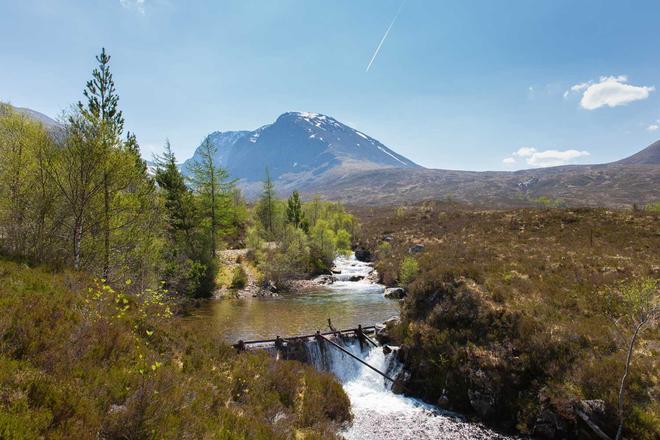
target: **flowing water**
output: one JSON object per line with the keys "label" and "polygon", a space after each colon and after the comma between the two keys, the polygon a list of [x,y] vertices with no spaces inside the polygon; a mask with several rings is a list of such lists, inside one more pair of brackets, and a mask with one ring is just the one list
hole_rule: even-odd
{"label": "flowing water", "polygon": [[[238,340],[269,339],[276,335],[287,336],[314,333],[317,329],[326,330],[327,318],[331,318],[334,326],[341,329],[378,324],[399,312],[399,302],[383,298],[384,287],[367,280],[373,268],[369,265],[351,258],[338,258],[335,263],[335,282],[323,289],[315,289],[308,292],[271,298],[253,298],[214,301],[200,310],[193,318],[211,327],[211,331],[220,332],[227,341],[232,343]],[[309,341],[306,346],[309,357],[317,369],[332,372],[342,384],[351,401],[354,422],[341,434],[348,440],[431,439],[490,439],[503,437],[478,425],[462,421],[459,416],[445,412],[417,400],[392,393],[389,381],[332,346],[320,347],[315,341]],[[394,354],[385,355],[380,348],[365,347],[362,351],[358,343],[348,343],[345,348],[390,377],[395,377],[403,369]]]}
{"label": "flowing water", "polygon": [[[341,382],[351,401],[352,412],[354,417],[353,423],[341,434],[348,440],[381,440],[408,439],[412,440],[435,439],[503,439],[506,438],[479,425],[465,422],[458,415],[442,411],[416,399],[394,394],[389,381],[370,369],[333,347],[327,345],[323,350],[316,342],[309,342],[306,347],[316,369],[331,371]],[[394,352],[385,356],[380,348],[368,348],[360,349],[359,343],[355,342],[343,346],[349,351],[380,371],[393,378],[401,371],[402,365],[396,360]]]}

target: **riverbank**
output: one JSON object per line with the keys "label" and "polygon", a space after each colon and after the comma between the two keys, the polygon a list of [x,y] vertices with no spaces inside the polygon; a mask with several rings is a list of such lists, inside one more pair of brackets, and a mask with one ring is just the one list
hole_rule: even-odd
{"label": "riverbank", "polygon": [[127,294],[75,272],[54,273],[49,270],[34,269],[0,259],[0,439],[70,438],[83,439],[110,438],[260,438],[285,439],[298,437],[332,439],[343,424],[351,419],[349,399],[333,376],[296,362],[274,361],[262,353],[238,353],[217,333],[203,331],[184,318],[173,316],[165,293],[156,291]]}
{"label": "riverbank", "polygon": [[[218,288],[214,294],[214,299],[236,299],[252,297],[274,297],[283,293],[288,294],[299,294],[325,288],[334,285],[339,286],[346,282],[362,282],[372,285],[374,290],[385,288],[378,284],[379,276],[372,263],[358,260],[354,253],[336,258],[329,273],[316,276],[305,279],[295,279],[287,281],[285,287],[278,289],[271,283],[264,283],[256,267],[249,261],[247,249],[232,249],[219,252],[218,260],[221,268],[217,281]],[[234,286],[232,282],[238,270],[245,274],[244,285],[240,287]]]}

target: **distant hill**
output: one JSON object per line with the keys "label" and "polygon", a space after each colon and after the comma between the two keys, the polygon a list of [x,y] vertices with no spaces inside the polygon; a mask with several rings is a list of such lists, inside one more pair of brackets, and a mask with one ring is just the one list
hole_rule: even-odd
{"label": "distant hill", "polygon": [[527,170],[515,172],[480,172],[424,169],[418,170],[381,170],[357,173],[320,187],[306,189],[307,194],[318,193],[329,199],[343,201],[350,204],[365,205],[401,204],[417,201],[435,199],[451,199],[481,206],[495,208],[539,206],[541,198],[548,198],[562,206],[629,207],[635,204],[640,206],[660,200],[660,165],[638,165],[610,164],[606,165],[583,165]]}
{"label": "distant hill", "polygon": [[[215,132],[208,135],[208,140],[216,146],[218,163],[229,171],[230,175],[241,180],[242,186],[248,190],[255,188],[264,177],[266,167],[280,190],[302,189],[360,171],[396,168],[407,169],[421,169],[418,165],[387,147],[377,140],[328,116],[314,113],[289,112],[283,114],[273,123],[252,131]],[[193,157],[182,164],[184,172],[189,171],[192,164],[199,159],[199,147]]]}
{"label": "distant hill", "polygon": [[635,154],[619,161],[615,162],[616,164],[629,165],[660,165],[660,139],[646,148]]}
{"label": "distant hill", "polygon": [[591,165],[572,165],[507,172],[480,172],[428,169],[404,171],[396,170],[384,170],[356,173],[321,187],[307,189],[311,193],[319,193],[330,199],[336,199],[355,204],[393,204],[432,199],[450,198],[468,203],[489,207],[539,206],[544,198],[563,206],[619,207],[642,206],[648,203],[660,201],[660,140],[630,157],[609,164]]}
{"label": "distant hill", "polygon": [[60,125],[58,122],[42,113],[28,108],[18,107],[13,107],[15,111],[16,111],[42,123],[47,129],[50,129],[60,127]]}
{"label": "distant hill", "polygon": [[[396,204],[431,199],[451,198],[465,202],[490,207],[536,206],[546,201],[564,206],[593,206],[622,207],[660,201],[660,140],[628,158],[609,164],[593,165],[573,165],[508,172],[482,172],[430,169],[423,168],[374,139],[328,116],[312,113],[291,112],[282,115],[273,123],[253,131],[213,132],[208,138],[218,149],[217,160],[239,183],[249,197],[258,194],[266,166],[282,196],[295,189],[307,195],[318,194],[325,198],[355,204]],[[199,148],[193,157],[183,164],[184,172],[199,156]]]}

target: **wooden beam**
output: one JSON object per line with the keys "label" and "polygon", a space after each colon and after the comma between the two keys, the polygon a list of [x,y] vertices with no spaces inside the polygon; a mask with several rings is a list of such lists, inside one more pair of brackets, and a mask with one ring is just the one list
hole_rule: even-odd
{"label": "wooden beam", "polygon": [[[261,344],[270,343],[274,343],[277,339],[267,339],[263,340],[244,341],[243,344],[246,345]],[[308,335],[286,337],[281,339],[285,340],[308,339],[316,336],[316,334],[310,334]],[[374,325],[372,326],[363,327],[363,332],[369,330],[369,334],[376,330],[376,326]],[[338,333],[344,333],[357,332],[357,327],[352,329],[339,330]],[[326,332],[320,334],[324,336],[333,335],[338,332]]]}
{"label": "wooden beam", "polygon": [[347,354],[351,357],[367,367],[371,369],[380,375],[387,379],[393,383],[397,382],[396,381],[384,373],[380,371],[344,348],[327,338],[321,334],[316,335],[318,336],[338,349]]}

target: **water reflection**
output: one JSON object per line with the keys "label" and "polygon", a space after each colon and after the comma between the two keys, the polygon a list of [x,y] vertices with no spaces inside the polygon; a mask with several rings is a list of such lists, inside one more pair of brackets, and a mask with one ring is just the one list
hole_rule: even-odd
{"label": "water reflection", "polygon": [[[331,318],[334,326],[338,328],[351,328],[360,324],[364,326],[378,324],[399,313],[399,302],[383,298],[382,289],[366,288],[353,288],[337,285],[331,290],[317,290],[271,298],[226,299],[209,302],[196,311],[190,319],[196,326],[204,326],[204,330],[218,334],[222,339],[232,343],[240,339],[247,340],[272,338],[276,335],[287,336],[312,333],[318,329],[327,330],[327,319]],[[347,283],[357,287],[357,283]]]}

